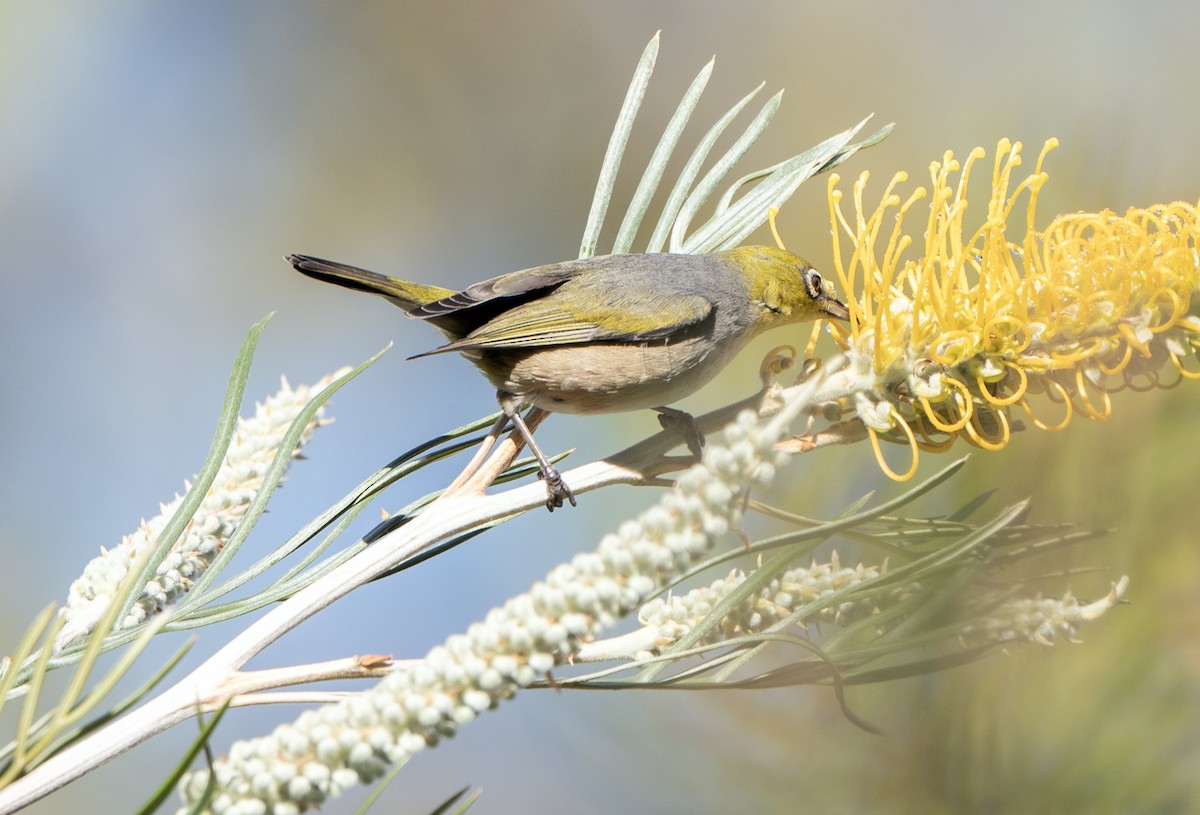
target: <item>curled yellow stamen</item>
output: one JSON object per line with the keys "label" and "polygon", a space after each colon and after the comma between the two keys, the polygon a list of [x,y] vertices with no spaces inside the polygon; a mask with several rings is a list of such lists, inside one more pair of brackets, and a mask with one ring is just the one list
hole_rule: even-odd
{"label": "curled yellow stamen", "polygon": [[907,437],[912,454],[911,467],[903,474],[898,474],[888,465],[883,456],[877,432],[869,426],[867,428],[872,447],[878,464],[886,476],[894,481],[903,482],[911,479],[918,469],[919,448],[911,427],[906,423],[896,410],[894,406],[890,406],[889,412],[895,424],[899,426]]}
{"label": "curled yellow stamen", "polygon": [[970,346],[976,338],[972,332],[965,330],[951,330],[941,333],[939,343],[935,346],[930,348],[930,357],[936,362],[945,366],[951,366],[956,365],[964,361],[972,355]]}
{"label": "curled yellow stamen", "polygon": [[[907,196],[899,187],[905,176],[894,175],[873,209],[864,205],[868,175],[860,175],[852,187],[853,211],[843,210],[841,194],[831,179],[829,206],[838,274],[853,306],[845,349],[863,376],[862,389],[908,415],[906,426],[918,450],[942,450],[959,437],[988,450],[1001,449],[1011,437],[1013,420],[1007,411],[1019,403],[1035,427],[1061,431],[1075,415],[1101,420],[1112,412],[1112,392],[1166,387],[1200,378],[1191,350],[1200,347],[1200,208],[1194,203],[1173,203],[1150,208],[1061,215],[1039,232],[1034,211],[1047,177],[1043,164],[1058,141],[1046,141],[1032,173],[1020,174],[1022,144],[1001,140],[987,174],[979,147],[959,162],[950,151],[929,165],[927,184]],[[967,225],[967,215],[980,211],[973,201],[968,210],[967,189],[972,172],[992,188],[981,221]],[[1035,398],[1063,404],[1063,414],[1057,422],[1038,419]],[[928,204],[923,230],[903,228],[918,200]],[[846,260],[839,253],[842,232],[852,241]],[[1026,226],[1025,236],[1012,238],[1014,222]],[[927,365],[942,366],[937,378],[927,377]],[[1174,366],[1178,378],[1162,373]],[[914,247],[918,258],[904,257]]]}
{"label": "curled yellow stamen", "polygon": [[1019,383],[1010,396],[1001,398],[996,396],[991,393],[981,375],[976,376],[977,384],[980,392],[985,400],[995,406],[1002,407],[1009,406],[1018,402],[1023,398],[1028,386],[1028,376],[1020,366],[1005,360],[1001,360],[1002,365],[1013,370],[1019,379]]}
{"label": "curled yellow stamen", "polygon": [[783,242],[777,227],[776,221],[779,211],[778,207],[773,206],[768,209],[767,214],[770,230],[778,248],[782,250],[787,250]]}
{"label": "curled yellow stamen", "polygon": [[1132,327],[1127,323],[1122,323],[1117,327],[1120,333],[1130,345],[1134,347],[1145,357],[1151,357],[1151,352],[1148,346],[1138,338]]}
{"label": "curled yellow stamen", "polygon": [[933,406],[927,397],[922,396],[918,398],[931,424],[940,431],[953,434],[962,429],[970,419],[972,411],[972,403],[969,390],[965,384],[949,376],[942,378],[942,382],[952,387],[957,392],[947,399],[957,400],[956,404],[961,414],[958,420],[949,424],[942,423],[939,413]]}
{"label": "curled yellow stamen", "polygon": [[931,437],[925,416],[918,411],[915,415],[916,430],[920,437],[917,441],[917,446],[921,451],[930,452],[943,452],[951,448],[956,438],[956,434],[949,434],[942,440],[936,440]]}
{"label": "curled yellow stamen", "polygon": [[993,417],[1000,429],[999,435],[991,438],[985,436],[982,421],[983,411],[976,411],[969,423],[965,426],[964,430],[970,441],[983,449],[991,451],[998,451],[1008,444],[1011,437],[1010,426],[1004,411],[988,411],[987,415]]}
{"label": "curled yellow stamen", "polygon": [[1169,351],[1170,358],[1181,376],[1190,380],[1200,380],[1200,370],[1196,371],[1190,371],[1185,368],[1181,359],[1175,352]]}
{"label": "curled yellow stamen", "polygon": [[1155,291],[1150,303],[1155,303],[1164,296],[1171,301],[1171,316],[1160,324],[1147,326],[1148,330],[1156,334],[1173,328],[1176,324],[1187,313],[1187,305],[1175,290],[1167,287],[1161,287]]}
{"label": "curled yellow stamen", "polygon": [[[1027,322],[1012,315],[1001,315],[989,319],[983,326],[982,335],[992,346],[1002,346],[1009,354],[1018,354],[1022,352],[1028,347],[1030,340]],[[1004,326],[1011,326],[1012,330],[1007,332],[1002,330]],[[1018,336],[1020,340],[1014,341],[1013,336]]]}
{"label": "curled yellow stamen", "polygon": [[1110,367],[1106,365],[1103,359],[1098,359],[1097,364],[1102,373],[1109,375],[1114,375],[1119,374],[1124,371],[1132,359],[1133,349],[1132,345],[1127,342],[1124,345],[1124,352],[1121,360],[1114,366]]}
{"label": "curled yellow stamen", "polygon": [[1081,407],[1091,418],[1099,420],[1107,418],[1111,412],[1111,400],[1107,391],[1099,388],[1094,388],[1102,398],[1103,407],[1098,411],[1088,395],[1088,380],[1082,368],[1077,368],[1075,372],[1075,379],[1076,389],[1073,394],[1078,396],[1082,403]]}
{"label": "curled yellow stamen", "polygon": [[814,356],[817,342],[819,339],[824,323],[822,320],[815,321],[811,330],[809,338],[805,347],[805,357],[810,358]]}
{"label": "curled yellow stamen", "polygon": [[1054,379],[1047,378],[1046,384],[1059,389],[1061,400],[1065,407],[1063,419],[1056,425],[1047,425],[1035,415],[1027,400],[1021,400],[1021,404],[1030,420],[1034,425],[1040,429],[1051,432],[1061,431],[1067,427],[1073,415],[1073,407],[1068,390]]}
{"label": "curled yellow stamen", "polygon": [[850,335],[845,327],[839,323],[831,322],[826,323],[830,330],[830,335],[836,344],[840,347],[843,352],[849,350],[851,346],[849,339]]}
{"label": "curled yellow stamen", "polygon": [[1052,350],[1052,358],[1057,368],[1073,368],[1079,363],[1094,356],[1101,351],[1105,342],[1104,338],[1098,337],[1089,337],[1082,340],[1082,347],[1073,350],[1059,349]]}

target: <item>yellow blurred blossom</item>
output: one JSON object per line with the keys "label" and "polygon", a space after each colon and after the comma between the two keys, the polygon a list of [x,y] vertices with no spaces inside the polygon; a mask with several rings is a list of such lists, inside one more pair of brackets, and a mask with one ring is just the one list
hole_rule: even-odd
{"label": "yellow blurred blossom", "polygon": [[[913,468],[899,476],[881,462],[891,476],[904,479],[914,473],[916,449],[941,450],[960,437],[984,449],[1001,449],[1011,436],[1013,410],[1020,408],[1035,427],[1062,430],[1075,414],[1104,419],[1111,412],[1110,393],[1125,388],[1165,387],[1200,376],[1196,358],[1200,342],[1200,269],[1198,208],[1194,203],[1178,202],[1117,214],[1110,211],[1061,215],[1040,232],[1034,227],[1038,194],[1048,178],[1042,165],[1057,141],[1047,141],[1031,174],[1016,182],[1013,173],[1021,164],[1021,144],[1001,140],[993,162],[986,218],[973,232],[966,224],[968,181],[986,151],[976,147],[961,166],[950,151],[930,166],[931,192],[920,186],[904,199],[895,191],[908,179],[904,172],[893,177],[876,208],[863,203],[868,174],[863,173],[853,187],[854,212],[846,217],[836,174],[830,177],[829,194],[836,271],[844,291],[859,294],[850,298],[851,324],[843,343],[863,386],[842,407],[866,424],[878,454],[878,436],[907,439],[914,449]],[[929,215],[917,240],[904,227],[912,209],[927,199]],[[1024,220],[1025,234],[1019,241],[1008,237],[1009,226]],[[919,243],[920,259],[904,259],[913,242]],[[1024,192],[1024,213],[1017,211]]]}

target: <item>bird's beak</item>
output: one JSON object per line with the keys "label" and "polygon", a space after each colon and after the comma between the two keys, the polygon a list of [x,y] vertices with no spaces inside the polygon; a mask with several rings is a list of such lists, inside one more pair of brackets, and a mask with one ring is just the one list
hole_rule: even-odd
{"label": "bird's beak", "polygon": [[847,321],[850,319],[849,311],[846,305],[836,298],[831,296],[824,296],[819,301],[820,306],[826,315],[840,320]]}

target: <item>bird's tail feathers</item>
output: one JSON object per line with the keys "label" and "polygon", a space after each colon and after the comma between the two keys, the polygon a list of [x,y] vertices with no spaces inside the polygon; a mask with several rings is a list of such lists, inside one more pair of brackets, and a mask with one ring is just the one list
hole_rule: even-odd
{"label": "bird's tail feathers", "polygon": [[416,283],[386,276],[353,266],[310,256],[289,253],[285,258],[299,272],[309,277],[351,289],[380,295],[407,311],[452,295],[455,291],[440,287]]}

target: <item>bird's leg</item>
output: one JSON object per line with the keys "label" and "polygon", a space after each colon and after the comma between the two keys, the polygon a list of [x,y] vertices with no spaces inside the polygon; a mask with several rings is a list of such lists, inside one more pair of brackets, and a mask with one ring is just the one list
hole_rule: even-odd
{"label": "bird's leg", "polygon": [[[495,423],[470,461],[464,469],[444,491],[444,495],[452,495],[462,491],[469,491],[469,487],[476,478],[482,464],[496,442],[508,420],[507,416],[502,415]],[[490,483],[495,474],[484,475],[487,480],[478,488],[481,493]]]}
{"label": "bird's leg", "polygon": [[652,408],[659,414],[658,419],[664,430],[676,430],[680,432],[688,449],[696,459],[700,458],[705,440],[702,432],[692,415],[682,410],[664,406]]}
{"label": "bird's leg", "polygon": [[564,500],[569,501],[572,506],[576,506],[576,500],[571,490],[538,446],[519,411],[520,403],[517,397],[504,391],[498,391],[498,399],[503,412],[512,422],[517,432],[539,464],[539,477],[545,481],[548,495],[546,505],[549,512],[564,505]]}

